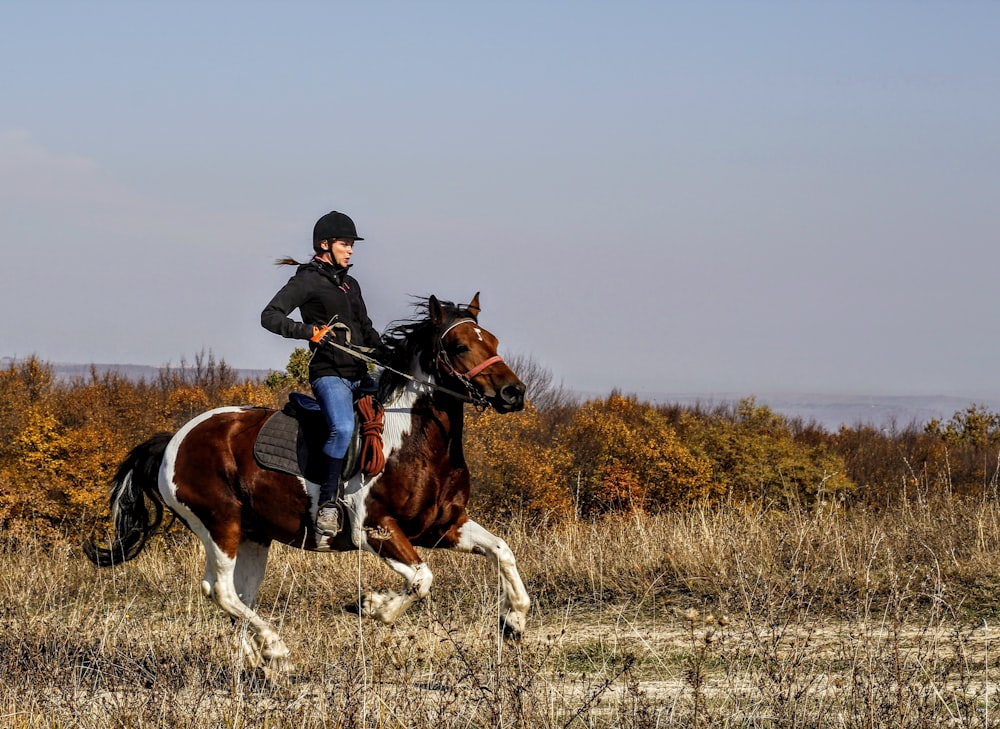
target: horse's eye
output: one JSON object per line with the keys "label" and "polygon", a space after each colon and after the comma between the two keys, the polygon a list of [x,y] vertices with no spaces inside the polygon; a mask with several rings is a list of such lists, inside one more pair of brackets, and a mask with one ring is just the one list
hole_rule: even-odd
{"label": "horse's eye", "polygon": [[457,344],[452,347],[452,355],[460,355],[465,353],[469,351],[469,347],[463,344]]}

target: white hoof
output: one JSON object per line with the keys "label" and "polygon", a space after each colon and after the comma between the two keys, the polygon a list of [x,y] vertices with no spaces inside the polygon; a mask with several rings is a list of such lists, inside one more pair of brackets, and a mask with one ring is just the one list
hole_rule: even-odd
{"label": "white hoof", "polygon": [[509,611],[502,621],[501,627],[503,635],[506,638],[517,640],[521,638],[524,632],[526,623],[526,619],[523,614],[512,611]]}

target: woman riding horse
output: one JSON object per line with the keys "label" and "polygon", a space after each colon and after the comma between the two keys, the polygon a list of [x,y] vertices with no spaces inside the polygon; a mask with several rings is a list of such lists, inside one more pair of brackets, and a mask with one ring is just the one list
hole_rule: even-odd
{"label": "woman riding horse", "polygon": [[[111,504],[116,536],[107,548],[85,542],[85,555],[100,566],[112,566],[136,557],[161,520],[164,503],[200,538],[206,548],[202,591],[228,613],[252,627],[257,658],[272,668],[289,669],[288,650],[273,626],[253,609],[273,541],[312,551],[361,549],[373,553],[405,579],[403,590],[367,591],[353,607],[363,615],[391,624],[409,605],[427,596],[434,576],[415,548],[446,548],[490,557],[498,567],[501,588],[500,627],[506,637],[522,634],[530,601],[508,544],[471,519],[466,510],[470,489],[470,476],[462,448],[464,406],[467,401],[505,413],[523,409],[525,386],[497,353],[497,338],[479,324],[479,294],[469,304],[460,307],[430,296],[425,303],[425,317],[391,328],[383,338],[385,369],[379,380],[379,398],[385,407],[384,438],[385,467],[379,476],[352,475],[343,492],[348,526],[334,539],[316,532],[312,524],[321,484],[259,465],[253,453],[257,434],[274,412],[263,408],[223,407],[198,415],[173,435],[161,434],[134,448],[119,468],[112,485]],[[148,496],[157,512],[151,520],[145,502]]]}
{"label": "woman riding horse", "polygon": [[[298,266],[296,273],[275,295],[261,313],[261,326],[286,338],[309,340],[312,353],[309,368],[309,381],[328,425],[330,435],[322,448],[327,460],[326,477],[319,494],[315,527],[319,533],[334,537],[343,527],[338,500],[343,463],[348,450],[354,423],[354,395],[359,389],[368,389],[371,382],[365,362],[340,348],[324,345],[328,339],[343,345],[358,344],[371,349],[377,348],[381,341],[370,320],[359,284],[348,272],[355,242],[364,239],[358,236],[353,220],[344,213],[332,211],[320,218],[314,226],[313,238],[314,258],[303,265],[288,257],[277,263]],[[288,315],[298,307],[303,322],[293,321]]]}

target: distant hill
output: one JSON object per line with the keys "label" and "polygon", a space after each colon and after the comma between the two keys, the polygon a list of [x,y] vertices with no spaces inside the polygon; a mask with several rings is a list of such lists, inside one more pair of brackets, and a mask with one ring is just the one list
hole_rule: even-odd
{"label": "distant hill", "polygon": [[[994,412],[1000,412],[1000,398],[965,398],[954,396],[891,396],[761,393],[752,395],[758,404],[766,405],[776,412],[790,418],[798,418],[807,423],[814,422],[835,433],[843,425],[850,427],[866,425],[881,429],[904,428],[912,424],[921,427],[934,418],[945,421],[974,404],[985,407]],[[648,393],[635,393],[639,399],[658,404],[674,403],[684,405],[700,404],[706,407],[735,402],[752,394],[724,393],[690,394]]]}
{"label": "distant hill", "polygon": [[[151,381],[157,379],[161,371],[177,371],[183,369],[178,365],[172,365],[168,367],[162,367],[146,365],[122,364],[99,364],[53,363],[46,363],[51,366],[57,379],[65,381],[79,377],[88,378],[92,369],[100,375],[110,372],[116,372],[131,380],[137,381],[142,380]],[[239,378],[262,379],[268,375],[270,370],[232,368]],[[0,368],[8,368],[15,360],[10,357],[1,357],[0,362]],[[185,369],[193,369],[189,364]]]}
{"label": "distant hill", "polygon": [[[156,379],[161,371],[178,371],[182,369],[180,366],[160,367],[146,365],[118,364],[99,364],[89,365],[56,363],[52,365],[58,379],[71,379],[79,376],[88,377],[93,367],[100,375],[110,371],[115,371],[132,380],[144,379],[148,381]],[[270,370],[244,369],[231,368],[239,378],[262,379],[269,374]],[[193,369],[190,365],[183,369],[189,370]]]}
{"label": "distant hill", "polygon": [[[953,396],[899,396],[721,392],[698,393],[633,392],[641,400],[655,404],[700,405],[707,408],[734,403],[751,396],[781,415],[820,425],[833,433],[843,426],[869,425],[880,429],[903,428],[915,424],[919,427],[936,418],[945,421],[974,404],[985,407],[994,412],[1000,412],[1000,397],[968,398]],[[58,379],[67,380],[77,377],[88,377],[92,368],[100,374],[115,370],[130,379],[151,381],[156,379],[163,369],[179,370],[179,366],[159,367],[146,365],[50,363]],[[239,379],[264,379],[271,370],[234,369]],[[608,393],[580,392],[582,398],[603,397]],[[0,367],[8,368],[14,360],[9,357],[1,357]]]}

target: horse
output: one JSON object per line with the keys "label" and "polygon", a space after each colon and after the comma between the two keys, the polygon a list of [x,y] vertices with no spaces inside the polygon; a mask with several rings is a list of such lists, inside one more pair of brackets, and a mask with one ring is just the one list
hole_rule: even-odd
{"label": "horse", "polygon": [[[196,416],[173,434],[157,434],[134,448],[121,463],[111,483],[110,504],[114,529],[110,545],[100,546],[91,538],[84,541],[84,554],[100,568],[117,565],[137,557],[169,508],[202,542],[206,551],[202,592],[233,618],[246,622],[252,631],[254,660],[261,666],[290,670],[289,650],[275,628],[254,610],[272,542],[317,552],[364,550],[375,555],[405,580],[403,590],[366,591],[348,609],[390,625],[410,606],[428,595],[434,576],[415,548],[446,548],[490,557],[497,567],[502,588],[499,628],[505,637],[517,639],[523,633],[530,600],[508,544],[469,517],[466,508],[470,492],[470,475],[462,447],[464,405],[469,402],[507,414],[524,409],[525,385],[497,353],[498,339],[479,324],[479,292],[464,306],[430,296],[418,304],[420,316],[395,324],[385,332],[377,396],[384,409],[384,469],[374,478],[358,472],[343,485],[342,496],[347,523],[334,539],[313,530],[319,486],[305,478],[261,467],[252,453],[256,435],[274,410],[257,407],[220,407]],[[151,518],[145,501],[149,500],[155,510]]]}

